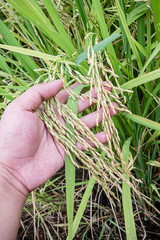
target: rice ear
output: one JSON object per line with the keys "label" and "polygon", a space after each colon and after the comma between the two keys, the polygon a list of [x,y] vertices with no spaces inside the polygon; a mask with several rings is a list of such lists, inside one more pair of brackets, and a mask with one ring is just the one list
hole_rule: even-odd
{"label": "rice ear", "polygon": [[[119,111],[123,111],[131,114],[124,104],[125,103],[124,90],[121,89],[118,83],[118,77],[114,72],[112,65],[106,51],[105,54],[106,58],[105,65],[100,52],[95,54],[91,44],[88,49],[88,62],[89,68],[87,76],[82,75],[81,73],[72,68],[67,64],[61,64],[57,63],[53,67],[53,73],[51,77],[48,77],[47,82],[55,79],[60,75],[64,79],[64,83],[68,82],[66,78],[70,77],[73,81],[88,85],[90,89],[89,99],[91,103],[95,102],[97,111],[97,124],[98,126],[99,111],[101,107],[103,111],[102,126],[108,140],[107,144],[100,143],[91,130],[65,105],[59,102],[55,96],[52,100],[52,102],[59,113],[67,122],[71,126],[68,128],[62,124],[56,115],[51,103],[51,100],[47,101],[43,106],[45,110],[39,109],[37,110],[38,114],[45,123],[48,129],[55,139],[63,148],[65,152],[70,158],[75,166],[89,169],[98,183],[102,186],[106,193],[115,197],[114,193],[111,191],[110,186],[113,185],[118,184],[120,179],[123,180],[139,194],[138,191],[131,182],[125,176],[125,172],[132,180],[134,178],[131,173],[132,168],[128,169],[123,157],[122,151],[120,147],[120,140],[118,132],[110,115],[109,107],[110,107],[114,110],[112,102],[113,101],[117,103]],[[77,149],[76,143],[70,138],[71,134],[75,137],[76,141],[80,142],[82,145],[90,154]],[[73,91],[69,89],[65,85],[64,87],[73,99],[82,98]],[[97,94],[97,98],[96,100],[92,98],[92,92],[93,86]],[[79,159],[82,164],[81,165],[72,158],[72,153]],[[96,148],[90,146],[85,139],[94,144]],[[111,87],[111,91],[106,90],[106,85]],[[100,155],[99,150],[105,153],[103,157]],[[109,75],[114,79],[114,83],[109,79]],[[65,75],[63,71],[60,70],[65,69]],[[117,89],[120,94],[117,94]],[[52,129],[56,129],[56,131]]]}

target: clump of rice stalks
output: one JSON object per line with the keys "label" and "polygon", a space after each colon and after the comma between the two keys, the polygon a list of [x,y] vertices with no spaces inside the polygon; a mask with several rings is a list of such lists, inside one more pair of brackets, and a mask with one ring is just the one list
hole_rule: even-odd
{"label": "clump of rice stalks", "polygon": [[[112,102],[117,103],[117,110],[130,113],[124,104],[125,102],[125,97],[123,93],[124,90],[119,87],[117,76],[114,72],[112,65],[108,57],[107,52],[104,51],[105,61],[102,61],[102,55],[99,53],[95,54],[91,44],[88,49],[88,61],[89,69],[87,75],[85,76],[71,67],[67,64],[54,64],[52,76],[45,81],[52,81],[58,78],[62,78],[65,84],[69,76],[71,82],[77,82],[89,86],[90,91],[90,95],[78,95],[71,89],[67,88],[67,83],[64,87],[73,99],[80,98],[82,99],[89,98],[90,104],[95,103],[97,110],[97,118],[96,120],[97,126],[99,121],[99,112],[102,108],[102,125],[108,141],[107,144],[103,144],[97,139],[92,131],[65,105],[59,102],[55,96],[52,100],[45,101],[47,102],[43,105],[44,110],[40,109],[37,110],[39,115],[46,125],[50,132],[58,143],[62,146],[65,152],[70,158],[75,166],[81,167],[77,162],[73,160],[72,153],[79,159],[82,164],[82,166],[90,170],[97,182],[102,186],[108,197],[110,194],[115,197],[114,193],[110,191],[110,185],[118,183],[120,179],[123,180],[138,193],[137,189],[135,189],[133,184],[125,177],[125,174],[132,179],[134,178],[131,173],[132,167],[132,163],[128,166],[124,160],[120,146],[120,139],[118,135],[118,132],[110,115],[109,107],[115,112],[115,106]],[[61,122],[57,116],[56,111],[66,120],[70,127],[68,128],[64,125]],[[71,136],[72,136],[83,146],[86,151],[78,150],[75,142]],[[93,87],[94,87],[97,95],[96,99],[92,98]],[[109,77],[114,78],[114,85],[109,79]],[[88,143],[92,143],[95,147],[92,146]],[[105,154],[101,154],[102,150]],[[111,91],[106,89],[111,88]]]}

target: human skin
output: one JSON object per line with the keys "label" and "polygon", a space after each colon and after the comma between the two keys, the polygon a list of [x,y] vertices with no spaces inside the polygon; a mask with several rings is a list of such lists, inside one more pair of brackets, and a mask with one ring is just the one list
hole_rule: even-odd
{"label": "human skin", "polygon": [[[39,84],[32,87],[8,105],[4,113],[0,122],[0,214],[1,212],[0,221],[0,240],[12,240],[16,239],[19,223],[21,216],[22,209],[29,192],[36,188],[47,181],[52,176],[64,165],[65,155],[63,148],[57,143],[35,111],[41,104],[44,100],[48,100],[55,95],[59,101],[64,104],[67,102],[68,94],[65,90],[60,91],[63,86],[63,80],[57,80],[53,82],[45,84]],[[96,125],[96,112],[83,116],[81,119],[90,129]],[[78,105],[78,111],[79,113],[85,110],[90,104],[88,99],[84,100],[79,100]],[[104,131],[96,135],[96,136],[102,144],[107,141]],[[77,147],[81,150],[85,150],[78,142]],[[57,114],[57,116],[63,124],[65,124],[64,120]],[[99,123],[102,119],[102,111],[100,111]],[[111,116],[115,114],[111,108],[110,110]],[[96,98],[96,94],[94,90],[92,96]],[[77,85],[75,84],[70,88],[73,88]]]}

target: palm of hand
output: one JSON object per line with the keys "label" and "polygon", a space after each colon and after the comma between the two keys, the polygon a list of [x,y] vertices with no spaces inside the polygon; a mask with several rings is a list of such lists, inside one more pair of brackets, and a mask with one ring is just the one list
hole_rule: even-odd
{"label": "palm of hand", "polygon": [[[0,144],[0,160],[28,189],[30,191],[46,181],[48,179],[63,166],[64,162],[64,152],[62,148],[54,141],[54,139],[38,116],[36,112],[21,110],[13,104],[10,105],[3,116],[1,123],[0,131],[1,139],[3,139]],[[6,154],[5,148],[7,151],[7,157]],[[5,135],[2,134],[5,132]],[[4,120],[7,119],[7,121]],[[5,156],[2,155],[5,154]]]}

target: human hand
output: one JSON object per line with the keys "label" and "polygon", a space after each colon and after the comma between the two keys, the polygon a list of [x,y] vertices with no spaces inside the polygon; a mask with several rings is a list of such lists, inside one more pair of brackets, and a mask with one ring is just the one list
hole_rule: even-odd
{"label": "human hand", "polygon": [[[52,176],[63,166],[65,155],[64,151],[60,145],[55,140],[49,132],[42,120],[39,117],[35,110],[39,107],[44,100],[47,100],[56,95],[57,99],[61,102],[65,104],[68,98],[68,93],[64,90],[59,92],[63,86],[62,80],[57,80],[51,83],[35,85],[9,104],[4,113],[0,122],[0,170],[5,169],[8,173],[8,177],[12,176],[15,180],[11,182],[24,194],[27,196],[28,192],[31,191],[43,183]],[[90,129],[96,125],[96,111],[81,118],[81,119]],[[88,98],[84,101],[79,99],[78,106],[78,112],[80,113],[90,106]],[[103,143],[107,142],[106,135],[102,132],[95,135]],[[64,120],[56,113],[61,122],[65,124]],[[100,111],[99,123],[102,119],[102,111]],[[83,150],[82,146],[77,143],[77,147],[81,150]],[[115,114],[111,108],[110,110],[111,117]],[[96,98],[96,94],[93,90],[92,97]],[[75,84],[70,88],[73,88],[77,85]]]}

